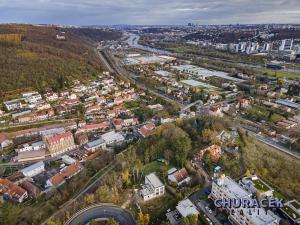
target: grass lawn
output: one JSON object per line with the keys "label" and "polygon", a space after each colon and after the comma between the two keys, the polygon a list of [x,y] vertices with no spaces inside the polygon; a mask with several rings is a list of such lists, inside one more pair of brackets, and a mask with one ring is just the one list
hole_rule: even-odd
{"label": "grass lawn", "polygon": [[258,72],[260,72],[267,75],[268,76],[280,78],[294,79],[298,79],[300,78],[300,74],[285,72],[287,71],[278,71],[262,68],[260,69],[254,69]]}
{"label": "grass lawn", "polygon": [[[144,171],[143,169],[144,175],[146,175],[150,173],[159,171],[160,167],[166,164],[164,164],[164,163],[156,161],[149,163],[144,166]],[[172,168],[173,167],[174,167],[173,165],[169,164],[168,164],[167,168],[168,170]]]}
{"label": "grass lawn", "polygon": [[255,188],[258,188],[256,189],[260,190],[264,192],[269,190],[269,188],[262,182],[258,179],[256,180],[252,180],[253,184],[254,182]]}

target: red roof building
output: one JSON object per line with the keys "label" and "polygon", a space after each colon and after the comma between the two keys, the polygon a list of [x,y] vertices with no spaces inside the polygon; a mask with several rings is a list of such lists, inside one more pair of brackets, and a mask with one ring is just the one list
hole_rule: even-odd
{"label": "red roof building", "polygon": [[46,137],[44,141],[52,157],[63,153],[73,149],[75,148],[74,138],[72,133],[69,131],[67,132],[58,133],[52,136]]}
{"label": "red roof building", "polygon": [[81,166],[80,162],[76,161],[76,162],[66,167],[60,172],[52,177],[47,181],[47,185],[50,186],[54,186],[56,187],[61,185],[66,181],[64,180],[69,179],[77,174],[82,170],[82,166]]}
{"label": "red roof building", "polygon": [[104,121],[104,122],[93,124],[89,124],[85,125],[80,128],[80,131],[87,132],[98,130],[103,130],[109,127],[112,124],[108,121]]}
{"label": "red roof building", "polygon": [[13,200],[15,200],[19,202],[23,202],[28,196],[27,191],[20,187],[15,184],[7,179],[0,178],[0,193],[7,196]]}
{"label": "red roof building", "polygon": [[149,123],[147,124],[146,124],[139,129],[139,134],[140,132],[141,136],[145,138],[151,135],[151,133],[152,135],[155,129],[155,124],[153,123]]}

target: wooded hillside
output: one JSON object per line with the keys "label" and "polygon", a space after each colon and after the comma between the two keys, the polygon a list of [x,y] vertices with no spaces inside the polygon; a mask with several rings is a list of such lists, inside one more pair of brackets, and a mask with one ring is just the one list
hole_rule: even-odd
{"label": "wooded hillside", "polygon": [[[25,25],[0,25],[0,59],[0,95],[2,98],[6,95],[21,89],[34,89],[43,90],[48,87],[59,89],[63,83],[67,85],[73,79],[84,80],[98,74],[101,70],[98,59],[93,49],[95,42],[105,40],[115,40],[121,37],[120,33],[114,31],[84,28],[68,28],[48,27]],[[56,35],[65,36],[65,40],[57,40]],[[22,37],[21,41],[17,40],[17,42],[15,37]]]}

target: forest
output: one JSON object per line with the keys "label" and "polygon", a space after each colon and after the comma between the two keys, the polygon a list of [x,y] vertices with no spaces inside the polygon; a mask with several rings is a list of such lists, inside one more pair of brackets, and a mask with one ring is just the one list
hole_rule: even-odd
{"label": "forest", "polygon": [[[0,28],[0,91],[0,98],[6,98],[12,95],[16,92],[26,89],[34,89],[42,91],[47,88],[60,89],[69,84],[71,80],[78,79],[84,81],[91,78],[101,72],[101,68],[99,60],[94,50],[96,42],[107,40],[116,40],[121,37],[120,33],[115,31],[84,28],[63,28],[51,26],[13,25],[1,25]],[[65,40],[56,40],[56,34],[65,36]]]}

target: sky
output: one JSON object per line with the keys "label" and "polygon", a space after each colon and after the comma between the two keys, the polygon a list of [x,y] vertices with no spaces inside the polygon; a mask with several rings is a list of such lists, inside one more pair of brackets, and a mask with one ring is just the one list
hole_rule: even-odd
{"label": "sky", "polygon": [[190,22],[197,24],[234,24],[238,23],[243,24],[266,23],[300,23],[300,0],[0,0],[0,23],[22,23],[45,24],[84,25],[107,25],[120,24],[143,25],[184,25]]}

